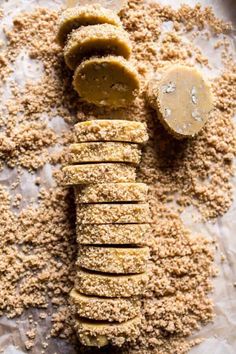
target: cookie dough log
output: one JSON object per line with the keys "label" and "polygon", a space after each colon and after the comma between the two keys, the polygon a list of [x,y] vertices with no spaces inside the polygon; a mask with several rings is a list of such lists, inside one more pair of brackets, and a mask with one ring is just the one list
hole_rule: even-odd
{"label": "cookie dough log", "polygon": [[74,126],[75,140],[79,142],[105,141],[114,141],[127,142],[141,144],[146,143],[148,140],[147,128],[146,123],[136,122],[138,121],[118,120],[90,120],[78,123]]}
{"label": "cookie dough log", "polygon": [[124,322],[137,316],[140,314],[141,303],[138,298],[104,298],[100,297],[88,296],[82,294],[73,289],[70,294],[71,301],[76,307],[77,314],[81,317],[89,319],[101,321],[116,322]]}
{"label": "cookie dough log", "polygon": [[112,247],[80,246],[79,251],[79,255],[77,265],[81,267],[89,270],[107,273],[120,274],[137,274],[142,273],[146,271],[147,264],[149,257],[149,247],[129,247],[124,248],[118,247]]}
{"label": "cookie dough log", "polygon": [[141,151],[140,147],[136,144],[123,143],[119,142],[92,142],[88,143],[83,143],[71,144],[69,148],[69,152],[67,158],[69,164],[79,163],[100,162],[125,162],[135,164],[139,164],[141,159]]}
{"label": "cookie dough log", "polygon": [[79,28],[75,30],[69,35],[67,43],[64,49],[64,57],[66,64],[71,70],[75,70],[78,65],[80,64],[83,59],[93,56],[115,55],[124,57],[125,59],[129,59],[132,49],[128,34],[121,27],[120,29],[112,25],[108,24],[100,24],[98,25],[88,26]]}
{"label": "cookie dough log", "polygon": [[97,58],[95,57],[84,61],[79,65],[75,71],[73,79],[73,86],[83,100],[98,106],[108,106],[114,108],[124,107],[130,104],[135,98],[139,90],[139,78],[137,72],[130,63],[121,57],[107,56],[108,57]]}
{"label": "cookie dough log", "polygon": [[89,245],[93,244],[102,245],[106,244],[109,245],[123,245],[121,244],[130,245],[143,245],[147,244],[149,236],[151,231],[150,224],[111,224],[89,225],[85,225],[77,224],[76,229],[77,243],[83,245]]}
{"label": "cookie dough log", "polygon": [[128,297],[143,295],[148,279],[147,273],[127,275],[114,275],[94,273],[90,271],[79,269],[76,276],[75,283],[75,289],[83,294],[103,297],[114,298],[130,298]]}
{"label": "cookie dough log", "polygon": [[139,336],[140,332],[141,317],[138,316],[130,320],[123,323],[111,323],[103,321],[89,321],[81,318],[76,320],[75,328],[78,334],[81,343],[87,346],[91,346],[102,347],[109,344],[109,343],[118,346],[122,346],[125,342],[129,342],[131,337],[133,339]]}
{"label": "cookie dough log", "polygon": [[93,203],[116,202],[143,202],[147,200],[148,186],[144,183],[106,183],[108,184],[100,183],[102,184],[97,184],[82,186],[77,186],[74,188],[76,204],[87,203]]}
{"label": "cookie dough log", "polygon": [[108,9],[102,7],[98,4],[94,5],[78,6],[68,9],[63,12],[59,21],[58,33],[56,38],[58,43],[62,46],[64,46],[68,36],[71,31],[78,28],[82,26],[94,25],[107,23],[117,27],[123,27],[119,18],[115,13]]}
{"label": "cookie dough log", "polygon": [[63,178],[63,184],[68,185],[87,184],[98,183],[102,180],[104,183],[117,182],[134,182],[136,177],[136,170],[133,165],[129,165],[125,163],[101,163],[99,164],[88,164],[74,165],[66,166],[62,168]]}
{"label": "cookie dough log", "polygon": [[120,204],[77,204],[76,216],[78,224],[107,224],[118,223],[124,224],[126,223],[130,224],[134,223],[135,224],[150,223],[151,221],[149,205],[147,204]]}
{"label": "cookie dough log", "polygon": [[204,126],[209,116],[210,111],[213,109],[213,102],[210,87],[206,82],[200,72],[199,72],[194,68],[181,65],[173,65],[163,69],[150,82],[147,89],[147,98],[150,104],[157,112],[158,117],[163,124],[171,134],[177,138],[183,138],[192,137],[198,133]]}

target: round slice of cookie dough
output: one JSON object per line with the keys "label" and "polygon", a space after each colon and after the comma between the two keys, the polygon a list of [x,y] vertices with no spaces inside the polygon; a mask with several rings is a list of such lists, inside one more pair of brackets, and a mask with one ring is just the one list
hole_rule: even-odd
{"label": "round slice of cookie dough", "polygon": [[123,298],[142,295],[144,293],[145,289],[148,279],[147,273],[127,275],[117,275],[101,274],[85,270],[79,269],[76,276],[75,283],[75,289],[83,294],[97,296],[112,298],[117,297],[121,297]]}
{"label": "round slice of cookie dough", "polygon": [[69,164],[79,163],[100,162],[125,162],[137,165],[140,163],[141,157],[141,151],[140,147],[136,144],[125,143],[119,142],[90,142],[88,143],[83,143],[71,144],[69,148],[69,152],[67,156],[67,160]]}
{"label": "round slice of cookie dough", "polygon": [[98,4],[94,4],[96,5],[78,6],[67,9],[63,12],[59,21],[57,36],[56,38],[58,43],[62,46],[64,45],[66,41],[68,36],[72,30],[76,29],[82,26],[94,25],[107,23],[117,27],[122,27],[121,21],[117,15],[112,11],[108,9],[102,7]]}
{"label": "round slice of cookie dough", "polygon": [[77,314],[81,317],[89,319],[96,320],[112,322],[124,322],[137,316],[140,314],[141,303],[138,298],[110,298],[112,299],[107,298],[97,297],[84,295],[80,293],[73,289],[70,293],[70,297],[73,303],[76,307]]}
{"label": "round slice of cookie dough", "polygon": [[206,82],[200,72],[194,68],[181,65],[173,65],[161,70],[149,83],[147,90],[147,98],[150,104],[157,112],[158,117],[163,124],[171,134],[177,138],[185,138],[195,136],[204,126],[209,116],[210,111],[213,109],[213,102],[210,87]]}
{"label": "round slice of cookie dough", "polygon": [[78,244],[85,244],[89,245],[93,244],[102,245],[106,244],[109,245],[143,245],[147,244],[148,240],[150,236],[151,229],[150,224],[110,224],[90,225],[86,225],[76,224],[76,230],[77,240]]}
{"label": "round slice of cookie dough", "polygon": [[143,202],[147,200],[148,186],[144,183],[101,183],[99,184],[95,184],[83,186],[77,186],[74,188],[75,198],[76,204],[86,203],[126,202]]}
{"label": "round slice of cookie dough", "polygon": [[106,141],[115,141],[135,143],[142,144],[147,142],[148,138],[147,127],[145,123],[135,121],[121,120],[88,120],[90,121],[78,122],[74,127],[75,140],[79,142]]}
{"label": "round slice of cookie dough", "polygon": [[89,270],[107,273],[120,274],[137,274],[145,272],[147,267],[147,263],[149,258],[149,247],[128,247],[124,248],[122,247],[80,246],[79,251],[79,255],[77,263],[80,267]]}
{"label": "round slice of cookie dough", "polygon": [[64,57],[66,64],[71,70],[75,70],[82,60],[94,56],[115,55],[124,57],[125,59],[129,59],[132,50],[131,45],[128,34],[122,29],[109,24],[98,24],[100,25],[95,25],[83,27],[73,31],[69,37],[66,45],[64,49]]}
{"label": "round slice of cookie dough", "polygon": [[141,316],[134,317],[135,318],[122,323],[113,323],[102,321],[103,322],[95,321],[89,321],[81,318],[76,320],[75,328],[77,332],[80,341],[83,345],[87,346],[102,347],[108,345],[109,343],[120,347],[125,343],[136,338],[140,334],[140,330],[139,330],[141,322]]}
{"label": "round slice of cookie dough", "polygon": [[112,182],[134,182],[136,178],[136,170],[133,165],[129,165],[125,163],[99,163],[97,164],[90,164],[72,165],[63,167],[62,171],[63,175],[63,185],[70,185],[85,184],[98,183],[101,181],[109,183]]}
{"label": "round slice of cookie dough", "polygon": [[73,83],[74,88],[82,99],[89,103],[99,106],[108,106],[114,108],[124,107],[132,103],[139,91],[139,78],[137,73],[131,63],[121,57],[111,56],[106,56],[108,57],[96,58],[96,57],[83,61],[77,68],[74,74]]}
{"label": "round slice of cookie dough", "polygon": [[118,204],[77,204],[76,216],[78,224],[112,224],[119,223],[123,224],[127,223],[131,224],[134,223],[136,224],[141,223],[150,223],[151,221],[149,205],[147,204],[122,204],[116,203]]}

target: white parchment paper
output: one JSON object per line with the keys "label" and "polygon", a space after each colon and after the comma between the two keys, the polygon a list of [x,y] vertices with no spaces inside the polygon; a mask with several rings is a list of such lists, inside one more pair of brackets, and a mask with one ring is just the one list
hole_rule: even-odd
{"label": "white parchment paper", "polygon": [[[234,202],[230,209],[223,217],[218,219],[214,224],[209,222],[205,224],[196,221],[197,211],[190,207],[183,212],[182,219],[185,225],[195,234],[202,234],[215,239],[219,242],[219,249],[216,255],[216,260],[219,270],[219,275],[214,281],[215,289],[213,295],[216,315],[214,323],[202,328],[195,336],[202,336],[207,339],[198,346],[192,349],[191,354],[236,354],[236,286],[233,286],[236,282],[236,177],[234,183]],[[33,315],[33,319],[37,321],[37,310],[30,310],[17,321],[0,318],[0,352],[7,354],[18,354],[27,352],[23,343],[27,339],[25,333],[29,327],[28,320],[29,313]],[[0,5],[4,10],[5,15],[0,26],[0,39],[5,39],[2,30],[3,25],[11,26],[12,19],[21,11],[32,11],[37,7],[47,7],[56,9],[66,2],[62,0],[0,0]],[[10,95],[9,81],[14,80],[23,87],[25,82],[29,79],[38,80],[42,71],[42,66],[40,62],[30,60],[24,47],[16,62],[13,73],[7,82],[2,100]],[[211,78],[219,75],[222,69],[221,58],[214,52],[213,56],[214,40],[209,41],[197,38],[196,43],[201,49],[204,55],[208,58],[213,70],[204,69],[204,73]],[[236,25],[236,0],[200,0],[202,5],[212,5],[218,17],[233,21]],[[33,198],[37,197],[38,189],[34,182],[37,176],[24,172],[19,186],[14,193],[22,193],[24,202],[23,206],[27,205]],[[70,345],[58,339],[52,339],[44,353],[73,354],[74,352]],[[46,337],[50,323],[49,319],[36,329],[39,333],[33,353],[40,353],[39,344]],[[6,186],[13,182],[16,177],[16,171],[5,169],[0,175],[0,183]],[[40,172],[40,176],[44,182],[46,188],[53,185],[50,166],[46,165]],[[182,3],[194,5],[200,1],[194,0],[179,1],[175,0],[158,0],[165,5],[170,5],[176,8]],[[51,120],[52,128],[59,132],[65,129],[66,125],[60,117]],[[110,7],[114,3],[117,10],[123,1],[107,0],[100,1]],[[233,49],[236,45],[236,34],[232,32],[229,37]],[[170,23],[165,23],[162,31],[169,30]],[[225,262],[221,263],[221,252],[226,257]],[[77,0],[67,0],[71,6]],[[94,0],[80,0],[84,3]]]}

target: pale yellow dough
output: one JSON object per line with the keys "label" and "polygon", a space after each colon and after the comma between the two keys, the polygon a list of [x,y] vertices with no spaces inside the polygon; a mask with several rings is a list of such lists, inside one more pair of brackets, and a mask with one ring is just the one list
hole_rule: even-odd
{"label": "pale yellow dough", "polygon": [[148,276],[147,273],[127,275],[113,275],[94,273],[90,271],[79,269],[76,276],[75,281],[75,289],[80,292],[87,295],[99,296],[111,298],[118,297],[126,298],[127,297],[138,296],[143,294],[148,280]]}
{"label": "pale yellow dough", "polygon": [[102,7],[98,4],[94,4],[96,5],[78,6],[71,8],[69,8],[62,13],[59,23],[57,37],[57,42],[62,46],[66,43],[67,37],[71,31],[78,28],[82,26],[94,25],[107,23],[117,27],[123,27],[119,18],[115,13],[108,9]]}
{"label": "pale yellow dough", "polygon": [[158,117],[170,133],[179,138],[193,137],[195,135],[201,130],[207,121],[209,114],[213,108],[213,102],[210,87],[206,82],[202,75],[197,69],[181,65],[173,65],[159,71],[149,83],[147,90],[147,97],[151,106],[156,109]]}
{"label": "pale yellow dough", "polygon": [[81,267],[90,270],[107,273],[120,274],[135,274],[142,273],[146,271],[147,263],[149,256],[149,247],[126,247],[122,248],[118,247],[80,246],[79,250],[79,254],[77,264]]}
{"label": "pale yellow dough", "polygon": [[83,61],[77,68],[74,73],[73,82],[74,87],[82,99],[89,103],[92,103],[98,106],[108,106],[114,108],[124,107],[132,103],[139,91],[139,78],[137,73],[133,66],[128,61],[121,57],[111,56],[106,56],[108,57],[96,58],[96,57]]}
{"label": "pale yellow dough", "polygon": [[136,144],[125,143],[117,142],[91,142],[87,143],[83,143],[71,144],[69,148],[69,152],[67,158],[69,164],[79,163],[98,162],[125,162],[135,164],[139,164],[141,157],[141,151],[140,147]]}
{"label": "pale yellow dough", "polygon": [[115,141],[137,143],[142,144],[147,142],[148,138],[147,127],[145,123],[135,121],[121,120],[89,120],[82,122],[78,123],[74,126],[75,140],[79,142],[102,141]]}
{"label": "pale yellow dough", "polygon": [[135,317],[140,314],[141,301],[137,298],[109,298],[89,296],[80,293],[73,289],[70,293],[70,297],[74,306],[75,304],[77,314],[81,317],[85,318],[99,321],[118,322],[124,322]]}
{"label": "pale yellow dough", "polygon": [[143,202],[147,200],[148,185],[141,183],[101,183],[99,184],[94,184],[83,186],[78,186],[74,188],[76,204],[79,203],[93,203],[116,202]]}
{"label": "pale yellow dough", "polygon": [[83,27],[73,31],[70,36],[64,49],[64,57],[66,64],[70,69],[74,70],[80,64],[83,59],[88,58],[92,56],[111,55],[115,55],[124,57],[125,59],[129,59],[131,52],[131,45],[128,34],[122,29],[109,24],[98,24],[100,25],[95,25]]}
{"label": "pale yellow dough", "polygon": [[78,336],[82,344],[89,346],[102,347],[107,345],[110,343],[117,346],[121,346],[131,338],[133,339],[139,335],[139,329],[141,322],[141,317],[137,315],[137,317],[126,322],[122,323],[114,323],[93,321],[89,321],[79,318],[76,322],[75,328],[78,334]]}

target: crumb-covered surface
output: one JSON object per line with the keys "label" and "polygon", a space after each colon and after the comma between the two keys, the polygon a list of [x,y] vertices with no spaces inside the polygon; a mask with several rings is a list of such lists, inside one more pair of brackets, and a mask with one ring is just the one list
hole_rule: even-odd
{"label": "crumb-covered surface", "polygon": [[[121,20],[131,39],[133,47],[133,57],[142,81],[167,62],[178,62],[196,65],[211,79],[215,103],[214,114],[200,134],[192,140],[180,142],[171,138],[158,122],[152,109],[147,106],[142,93],[128,109],[113,112],[103,108],[96,110],[91,106],[82,103],[72,88],[71,72],[64,67],[62,50],[54,41],[58,17],[57,11],[36,8],[35,3],[31,2],[29,8],[19,2],[26,14],[15,13],[12,28],[6,22],[9,8],[4,4],[0,15],[5,31],[5,37],[1,35],[0,72],[1,83],[0,148],[1,217],[0,224],[0,286],[1,334],[4,339],[3,348],[15,343],[26,353],[26,348],[36,352],[72,354],[80,349],[74,340],[73,321],[74,316],[68,304],[68,295],[74,283],[76,255],[75,208],[71,190],[58,187],[52,173],[62,161],[60,150],[74,140],[70,131],[75,122],[100,118],[106,119],[111,118],[143,121],[147,123],[150,139],[144,152],[139,177],[140,181],[148,183],[150,190],[149,195],[155,225],[147,240],[151,251],[148,290],[142,306],[143,319],[138,342],[122,349],[122,353],[157,354],[186,353],[198,340],[185,338],[202,324],[212,319],[212,305],[208,295],[212,288],[211,277],[214,273],[211,243],[201,236],[190,235],[177,213],[171,210],[177,201],[177,211],[183,210],[182,218],[186,215],[188,208],[196,215],[195,206],[205,219],[218,218],[215,226],[209,222],[203,227],[193,219],[185,218],[185,223],[199,235],[208,233],[219,239],[220,278],[216,282],[216,318],[213,326],[201,333],[211,337],[212,342],[206,341],[210,353],[221,346],[222,351],[226,350],[221,340],[226,338],[232,346],[234,339],[227,328],[233,321],[232,315],[235,290],[232,269],[235,259],[235,241],[232,231],[235,226],[234,208],[225,215],[232,203],[232,191],[233,160],[235,153],[234,130],[232,120],[235,108],[235,68],[231,48],[230,26],[217,19],[211,10],[199,7],[191,8],[186,5],[177,10],[161,5],[143,5],[143,1],[131,1],[121,14]],[[62,347],[61,339],[50,339],[50,335],[66,339]],[[11,321],[3,316],[14,317]],[[103,238],[108,236],[103,229]],[[217,334],[219,339],[213,338],[213,334]]]}

